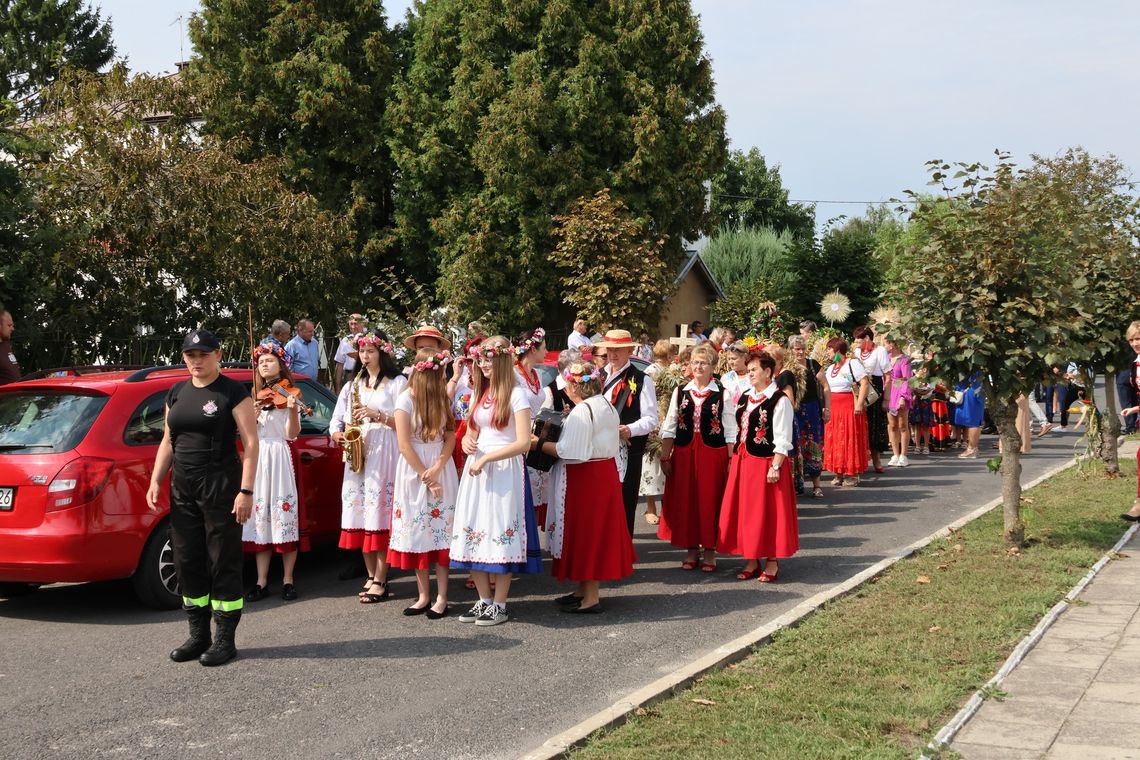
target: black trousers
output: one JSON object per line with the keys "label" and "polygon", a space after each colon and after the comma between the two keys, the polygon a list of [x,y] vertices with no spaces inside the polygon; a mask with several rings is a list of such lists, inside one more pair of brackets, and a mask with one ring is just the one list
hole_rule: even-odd
{"label": "black trousers", "polygon": [[234,500],[240,488],[241,464],[236,462],[191,467],[174,463],[171,480],[171,539],[175,565],[185,605],[189,607],[213,604],[214,609],[229,612],[240,611],[244,594],[243,578],[242,528],[232,513]]}
{"label": "black trousers", "polygon": [[631,537],[633,537],[643,462],[643,456],[647,442],[647,436],[630,438],[629,458],[622,486],[622,494],[627,520],[627,526]]}

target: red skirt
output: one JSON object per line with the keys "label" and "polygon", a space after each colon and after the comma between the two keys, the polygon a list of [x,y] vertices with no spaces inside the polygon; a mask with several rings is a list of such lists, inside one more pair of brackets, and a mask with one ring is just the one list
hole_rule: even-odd
{"label": "red skirt", "polygon": [[724,493],[729,455],[728,447],[713,448],[705,445],[699,433],[695,433],[692,442],[686,446],[675,446],[671,455],[672,473],[666,480],[658,529],[658,538],[669,541],[673,546],[689,549],[700,546],[710,550],[716,547],[720,506]]}
{"label": "red skirt", "polygon": [[751,559],[768,558],[785,558],[793,556],[798,551],[798,526],[796,497],[794,491],[791,463],[786,457],[781,467],[779,478],[775,484],[767,482],[767,473],[772,461],[772,457],[754,457],[742,447],[732,460],[720,515],[718,551]]}
{"label": "red skirt", "polygon": [[346,529],[342,528],[338,544],[338,548],[352,550],[359,550],[363,548],[364,544],[365,533],[363,529]]}
{"label": "red skirt", "polygon": [[299,542],[294,541],[281,544],[259,544],[252,542],[242,541],[243,551],[247,553],[259,553],[272,551],[281,554],[298,551],[299,547]]}
{"label": "red skirt", "polygon": [[390,535],[390,531],[371,531],[365,530],[363,540],[362,551],[367,552],[385,552],[388,550]]}
{"label": "red skirt", "polygon": [[854,394],[848,393],[832,393],[830,418],[825,427],[823,469],[838,475],[860,475],[866,470],[868,458],[869,440],[866,414],[855,415],[854,410]]}
{"label": "red skirt", "polygon": [[621,485],[613,459],[567,464],[562,556],[553,560],[552,574],[556,579],[580,582],[617,580],[629,576],[637,559],[627,526]]}
{"label": "red skirt", "polygon": [[447,567],[449,563],[449,551],[445,549],[419,553],[405,553],[389,548],[387,552],[387,561],[389,565],[402,570],[429,570],[432,564],[436,564],[442,567]]}

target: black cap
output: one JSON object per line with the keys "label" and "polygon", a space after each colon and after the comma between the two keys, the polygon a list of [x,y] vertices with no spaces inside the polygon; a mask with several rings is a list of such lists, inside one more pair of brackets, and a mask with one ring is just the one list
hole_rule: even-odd
{"label": "black cap", "polygon": [[213,333],[205,329],[197,329],[190,332],[185,336],[182,348],[182,353],[193,350],[208,351],[213,351],[217,350],[221,347],[219,341]]}

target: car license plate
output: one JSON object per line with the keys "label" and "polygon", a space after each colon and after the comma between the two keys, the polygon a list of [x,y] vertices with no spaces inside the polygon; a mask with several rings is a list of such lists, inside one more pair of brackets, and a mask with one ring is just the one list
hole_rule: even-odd
{"label": "car license plate", "polygon": [[0,487],[0,511],[10,511],[13,509],[14,501],[15,488],[11,487]]}

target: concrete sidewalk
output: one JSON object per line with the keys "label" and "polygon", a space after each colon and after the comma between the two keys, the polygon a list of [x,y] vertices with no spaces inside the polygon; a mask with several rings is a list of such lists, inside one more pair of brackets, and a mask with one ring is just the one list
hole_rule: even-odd
{"label": "concrete sidewalk", "polygon": [[1115,560],[1109,561],[1002,684],[1004,699],[988,699],[949,746],[967,760],[1014,760],[1044,758],[1140,760],[1140,533],[1134,533]]}

